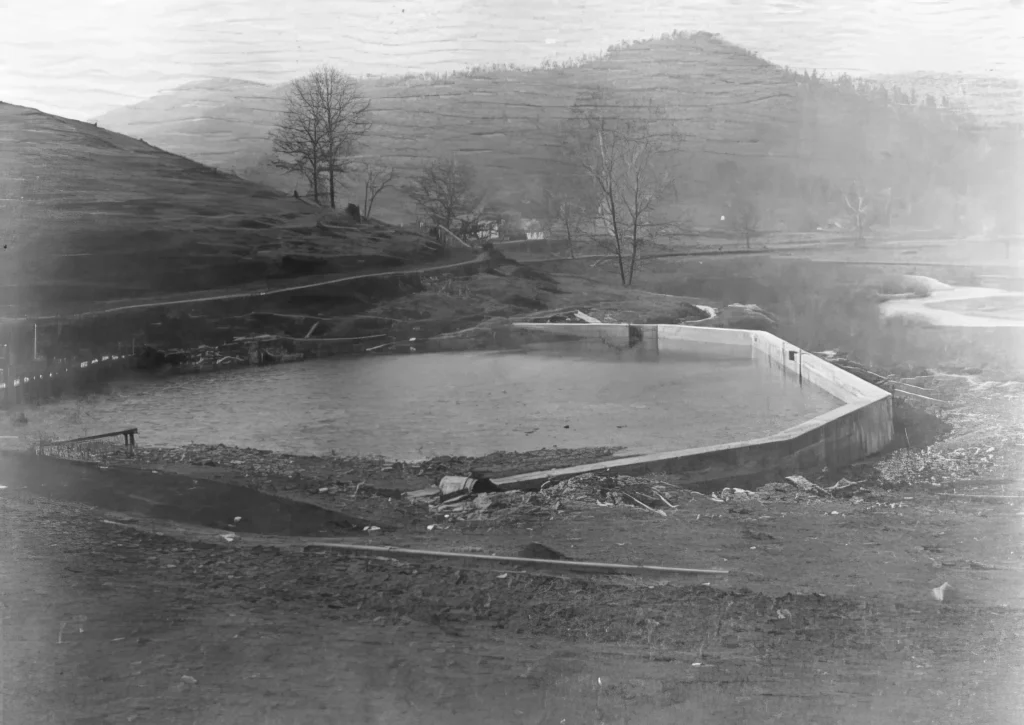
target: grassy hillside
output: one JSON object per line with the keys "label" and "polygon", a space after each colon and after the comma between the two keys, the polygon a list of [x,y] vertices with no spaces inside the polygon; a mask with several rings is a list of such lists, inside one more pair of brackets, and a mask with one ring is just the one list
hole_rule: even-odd
{"label": "grassy hillside", "polygon": [[422,256],[423,237],[375,225],[364,225],[336,233],[316,227],[323,212],[273,189],[223,173],[145,143],[89,124],[64,119],[27,108],[0,103],[0,240],[4,246],[0,276],[0,303],[7,314],[28,310],[59,310],[104,300],[159,295],[253,283],[303,266],[287,263],[300,255],[337,258],[331,270],[358,269],[414,261]]}
{"label": "grassy hillside", "polygon": [[[369,79],[362,85],[372,104],[375,125],[363,153],[383,157],[409,175],[427,158],[456,153],[477,164],[482,178],[500,199],[515,205],[541,200],[543,177],[557,169],[558,128],[582,86],[603,83],[655,98],[688,133],[687,154],[763,157],[780,150],[779,128],[793,116],[795,88],[786,83],[782,70],[716,38],[703,34],[619,48],[601,58],[570,67],[523,70],[495,68],[448,75]],[[267,138],[283,102],[284,89],[224,78],[191,85],[100,117],[100,125],[147,139],[156,145],[220,168],[291,190],[298,180],[281,176],[265,164],[271,150]],[[378,202],[387,213],[399,214],[408,207],[396,192]]]}
{"label": "grassy hillside", "polygon": [[[891,188],[897,218],[905,211],[908,224],[934,221],[953,228],[967,220],[973,231],[995,226],[1010,198],[989,198],[988,190],[1013,188],[1015,170],[1008,163],[1020,155],[1019,134],[1013,134],[994,152],[967,129],[977,121],[964,111],[926,109],[923,95],[913,109],[896,90],[843,78],[831,81],[789,72],[711,34],[678,34],[619,46],[600,57],[560,67],[476,69],[460,73],[365,80],[362,89],[371,100],[375,124],[362,152],[389,160],[407,180],[426,159],[455,153],[475,163],[493,198],[534,217],[541,214],[545,187],[558,175],[559,127],[581,88],[598,83],[614,85],[622,105],[653,102],[663,107],[682,139],[671,162],[678,178],[677,196],[670,200],[674,213],[708,225],[718,218],[737,187],[761,199],[767,228],[813,229],[842,211],[842,192],[857,177],[876,190]],[[270,147],[267,137],[282,103],[284,88],[231,80],[217,80],[190,85],[102,117],[98,122],[216,167],[290,191],[301,185],[268,167]],[[407,197],[392,189],[377,202],[382,219],[407,219],[413,213]],[[347,197],[355,201],[363,197],[357,180]]]}

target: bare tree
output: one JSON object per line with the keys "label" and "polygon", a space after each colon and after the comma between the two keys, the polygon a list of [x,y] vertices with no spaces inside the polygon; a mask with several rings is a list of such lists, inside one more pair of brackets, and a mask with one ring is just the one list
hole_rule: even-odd
{"label": "bare tree", "polygon": [[270,136],[275,154],[274,165],[284,170],[302,174],[309,182],[315,202],[320,203],[324,182],[331,207],[336,207],[336,182],[346,169],[349,158],[354,154],[357,144],[370,127],[370,103],[359,91],[356,80],[327,65],[289,83],[284,114]]}
{"label": "bare tree", "polygon": [[738,234],[745,238],[747,249],[750,249],[750,238],[758,233],[761,223],[761,210],[756,200],[741,196],[734,200],[730,206],[729,226]]}
{"label": "bare tree", "polygon": [[[645,111],[640,115],[623,113],[611,103],[609,91],[599,88],[585,93],[574,105],[569,126],[569,141],[572,155],[591,183],[597,200],[597,216],[607,234],[597,237],[617,260],[621,283],[630,286],[639,261],[640,249],[667,225],[654,221],[653,214],[657,204],[672,187],[670,174],[656,169],[656,159],[668,150],[664,137],[655,133],[651,125],[658,111],[652,104],[640,107]],[[618,112],[618,117],[611,116],[612,109]]]}
{"label": "bare tree", "polygon": [[386,188],[392,186],[395,180],[395,168],[379,162],[371,161],[364,163],[364,194],[363,217],[369,220],[376,197]]}
{"label": "bare tree", "polygon": [[585,236],[586,223],[590,215],[584,203],[569,193],[548,191],[549,211],[549,228],[552,232],[565,235],[570,258],[575,258],[577,245]]}
{"label": "bare tree", "polygon": [[863,192],[860,184],[856,182],[851,184],[850,190],[844,196],[844,200],[851,220],[854,224],[858,234],[858,240],[863,242],[865,230],[869,227],[869,216],[871,209],[869,201]]}
{"label": "bare tree", "polygon": [[459,235],[476,235],[481,222],[483,195],[477,187],[475,171],[469,163],[451,158],[432,160],[408,189],[409,195],[422,213],[436,225],[442,226],[454,232],[452,228],[458,220],[460,228]]}
{"label": "bare tree", "polygon": [[892,222],[893,205],[894,201],[893,196],[893,189],[891,186],[882,190],[881,194],[884,198],[884,208],[882,212],[886,226],[891,226]]}

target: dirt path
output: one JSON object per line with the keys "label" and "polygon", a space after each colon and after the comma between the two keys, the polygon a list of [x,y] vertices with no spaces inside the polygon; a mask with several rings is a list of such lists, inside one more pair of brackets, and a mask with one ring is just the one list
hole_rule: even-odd
{"label": "dirt path", "polygon": [[[160,537],[161,524],[137,522],[145,531],[103,523],[103,512],[6,488],[0,494],[0,570],[3,633],[0,644],[4,723],[336,723],[678,723],[814,722],[819,723],[1018,723],[1023,715],[1020,648],[1024,627],[1020,572],[961,569],[939,572],[969,596],[942,606],[922,595],[921,584],[935,577],[929,557],[952,561],[1020,546],[1020,520],[1004,506],[966,502],[943,514],[929,505],[910,518],[891,508],[874,526],[797,508],[751,514],[724,509],[698,530],[687,513],[666,520],[637,512],[570,511],[562,522],[531,519],[490,525],[490,538],[540,538],[567,548],[580,535],[591,544],[580,556],[629,536],[639,548],[657,546],[659,557],[701,559],[694,546],[726,554],[732,568],[765,574],[703,587],[702,582],[551,577],[369,560],[270,545],[274,540],[248,536],[230,545],[201,530]],[[482,526],[445,539],[450,547],[483,542]],[[933,546],[949,537],[944,553],[899,549],[913,540]],[[826,522],[834,532],[809,542],[804,535]],[[798,562],[785,552],[791,545],[803,552]],[[631,547],[625,558],[653,555]]]}
{"label": "dirt path", "polygon": [[[228,291],[211,290],[201,295],[173,296],[147,301],[77,312],[73,317],[90,317],[137,310],[249,298],[270,296],[322,287],[360,280],[380,279],[417,273],[446,273],[479,262],[487,257],[482,255],[474,259],[441,265],[412,265],[396,270],[351,275],[332,276],[327,278],[279,287],[269,287],[262,289],[250,287]],[[31,319],[41,321],[59,318],[36,317]]]}

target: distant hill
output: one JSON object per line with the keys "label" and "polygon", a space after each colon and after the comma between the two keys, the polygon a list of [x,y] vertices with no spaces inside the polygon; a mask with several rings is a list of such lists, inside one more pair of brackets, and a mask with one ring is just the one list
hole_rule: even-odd
{"label": "distant hill", "polygon": [[[375,125],[364,150],[367,155],[383,157],[410,175],[428,158],[456,153],[479,165],[485,180],[510,204],[541,200],[540,179],[553,168],[558,129],[581,87],[606,82],[632,93],[651,95],[684,125],[697,151],[754,157],[769,155],[778,145],[777,127],[791,115],[795,88],[786,84],[782,70],[750,53],[706,34],[618,47],[605,56],[575,66],[532,69],[489,68],[454,74],[367,79],[362,86],[372,103]],[[184,86],[144,102],[100,116],[99,125],[144,138],[156,145],[216,167],[291,190],[296,183],[267,167],[270,147],[267,137],[282,107],[285,89],[226,78]],[[408,210],[394,193],[379,202],[393,213]]]}
{"label": "distant hill", "polygon": [[143,139],[156,146],[226,172],[256,168],[268,152],[267,135],[280,115],[285,88],[234,79],[211,79],[185,85],[137,104],[108,112],[96,120],[101,127]]}
{"label": "distant hill", "polygon": [[941,73],[918,72],[912,73],[871,76],[871,80],[878,82],[889,88],[900,87],[908,93],[912,88],[920,99],[931,94],[940,105],[944,97],[952,105],[968,109],[983,122],[991,124],[1024,123],[1024,84],[1020,80],[982,76],[963,76]]}
{"label": "distant hill", "polygon": [[[978,152],[960,129],[978,122],[963,110],[904,109],[909,104],[880,91],[880,84],[845,77],[831,81],[783,69],[713,35],[672,33],[658,39],[618,45],[600,57],[566,65],[526,69],[495,67],[448,74],[366,79],[361,84],[372,105],[375,123],[362,152],[394,164],[406,182],[427,159],[454,154],[474,163],[493,199],[535,217],[543,214],[544,191],[564,170],[558,162],[559,128],[581,88],[597,84],[612,85],[622,104],[653,102],[663,108],[682,140],[676,153],[662,161],[673,166],[679,181],[670,206],[673,214],[704,224],[716,223],[737,188],[760,198],[767,228],[812,229],[843,209],[842,193],[855,178],[876,190],[891,189],[891,207],[930,221],[933,207],[944,224],[960,224],[964,215],[951,200],[970,176],[970,189],[1005,188],[1010,170],[989,168],[1019,152]],[[186,86],[100,117],[99,123],[224,170],[289,191],[300,187],[300,182],[269,167],[269,133],[282,106],[285,88],[220,79]],[[392,221],[408,220],[414,213],[406,195],[391,189],[378,202],[378,215]],[[987,200],[973,212],[975,226],[995,223],[981,219],[1000,215]],[[362,200],[357,178],[347,198]]]}
{"label": "distant hill", "polygon": [[145,296],[149,297],[259,282],[282,271],[282,258],[288,253],[329,253],[364,262],[376,255],[416,250],[423,237],[404,233],[392,235],[385,241],[362,244],[357,230],[345,238],[317,238],[315,226],[321,211],[273,189],[223,173],[129,137],[90,124],[61,118],[28,108],[0,103],[0,258],[0,303],[8,315],[31,310],[74,310],[96,301]]}

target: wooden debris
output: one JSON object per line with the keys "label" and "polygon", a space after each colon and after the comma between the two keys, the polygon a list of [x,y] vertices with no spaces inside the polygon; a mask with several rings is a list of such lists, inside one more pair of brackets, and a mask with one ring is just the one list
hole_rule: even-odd
{"label": "wooden debris", "polygon": [[568,560],[550,560],[519,557],[408,549],[394,547],[345,544],[329,542],[310,543],[306,548],[325,548],[358,553],[385,555],[395,558],[405,557],[420,558],[460,559],[477,562],[518,564],[537,567],[584,571],[589,573],[634,574],[648,573],[710,576],[730,574],[728,570],[698,569],[649,565],[636,565]]}
{"label": "wooden debris", "polygon": [[949,401],[942,400],[904,390],[894,387],[893,392],[912,397],[946,405],[950,405]]}
{"label": "wooden debris", "polygon": [[625,492],[620,492],[620,495],[631,500],[635,502],[640,506],[649,511],[659,514],[664,517],[667,517],[667,515],[664,511],[657,509],[652,508],[638,499]]}

